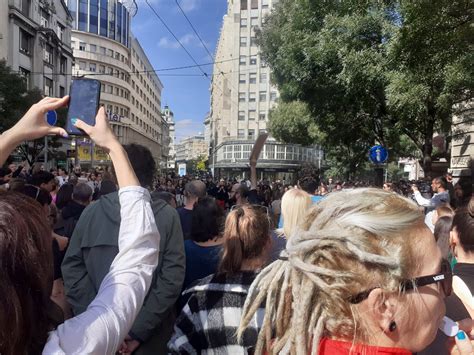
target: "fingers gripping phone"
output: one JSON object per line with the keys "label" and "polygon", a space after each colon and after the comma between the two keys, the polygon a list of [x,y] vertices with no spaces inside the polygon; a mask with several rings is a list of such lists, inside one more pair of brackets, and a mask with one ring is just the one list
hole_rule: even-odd
{"label": "fingers gripping phone", "polygon": [[90,125],[95,126],[95,118],[99,107],[101,87],[100,81],[92,79],[76,79],[72,81],[70,92],[70,99],[66,126],[66,130],[69,135],[85,135],[85,133],[74,126],[72,120],[79,119]]}

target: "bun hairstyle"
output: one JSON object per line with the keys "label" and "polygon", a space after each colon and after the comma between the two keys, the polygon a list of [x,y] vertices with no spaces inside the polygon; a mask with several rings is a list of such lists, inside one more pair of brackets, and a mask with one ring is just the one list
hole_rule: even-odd
{"label": "bun hairstyle", "polygon": [[325,334],[356,341],[364,341],[370,337],[359,324],[364,322],[364,317],[358,313],[358,307],[348,300],[362,291],[375,287],[380,287],[387,292],[400,292],[400,281],[412,278],[419,268],[415,251],[421,238],[427,236],[419,231],[427,228],[423,223],[423,216],[413,202],[399,195],[378,189],[365,189],[345,190],[328,196],[313,207],[302,224],[302,229],[288,238],[286,254],[260,272],[251,286],[244,306],[242,319],[238,332],[239,338],[261,304],[265,302],[265,311],[262,328],[258,336],[255,354],[267,353],[276,354],[282,350],[294,354],[317,354],[321,337]]}
{"label": "bun hairstyle", "polygon": [[267,216],[262,209],[256,208],[250,205],[243,205],[230,212],[225,222],[223,252],[220,264],[218,270],[219,273],[236,273],[240,271],[243,260],[257,258],[263,255],[270,240],[270,230],[269,221]]}
{"label": "bun hairstyle", "polygon": [[452,225],[452,229],[456,231],[459,237],[460,242],[463,249],[467,252],[474,252],[474,197],[471,197],[470,201],[466,207],[461,208],[457,209],[454,216]]}

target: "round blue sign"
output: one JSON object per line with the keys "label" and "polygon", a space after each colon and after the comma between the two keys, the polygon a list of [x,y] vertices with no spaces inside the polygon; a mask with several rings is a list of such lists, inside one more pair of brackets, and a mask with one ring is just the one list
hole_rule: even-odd
{"label": "round blue sign", "polygon": [[372,163],[377,164],[382,164],[386,162],[388,158],[388,153],[387,149],[380,145],[376,145],[371,148],[369,152],[369,158]]}
{"label": "round blue sign", "polygon": [[49,125],[54,126],[56,124],[57,120],[57,116],[56,111],[52,110],[50,111],[48,111],[45,115],[45,119],[46,121]]}

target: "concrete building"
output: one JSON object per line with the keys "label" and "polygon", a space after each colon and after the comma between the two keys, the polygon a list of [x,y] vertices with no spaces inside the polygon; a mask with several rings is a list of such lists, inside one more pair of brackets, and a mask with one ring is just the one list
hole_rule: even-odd
{"label": "concrete building", "polygon": [[118,0],[101,0],[99,5],[98,0],[68,0],[68,6],[73,16],[72,46],[76,60],[73,70],[74,75],[98,79],[102,83],[101,102],[106,108],[114,131],[122,144],[136,143],[149,147],[157,164],[157,168],[163,169],[168,152],[168,142],[167,133],[163,134],[163,130],[167,131],[167,125],[161,114],[161,93],[163,86],[147,57],[139,42],[130,32],[130,25],[132,16],[136,10],[136,6],[134,2]]}
{"label": "concrete building", "polygon": [[450,170],[453,174],[455,182],[461,177],[470,177],[474,183],[474,123],[472,119],[474,115],[474,100],[462,103],[457,107],[458,113],[453,116],[451,150],[451,155]]}
{"label": "concrete building", "polygon": [[178,144],[176,146],[176,162],[179,163],[185,162],[194,159],[196,159],[203,156],[206,157],[208,156],[208,146],[204,139],[204,135],[199,134],[199,135],[192,136],[184,139]]}
{"label": "concrete building", "polygon": [[48,96],[62,97],[68,93],[71,80],[71,66],[73,62],[73,53],[71,47],[71,32],[72,16],[63,0],[0,0],[0,58],[4,58],[11,68],[24,76],[28,89],[39,88]]}
{"label": "concrete building", "polygon": [[[214,73],[222,73],[213,77],[211,89],[211,107],[209,128],[211,133],[210,141],[211,151],[210,165],[216,175],[234,176],[248,170],[248,160],[254,141],[259,134],[267,132],[268,112],[276,103],[279,95],[277,89],[270,81],[270,70],[260,59],[259,48],[256,44],[256,29],[260,26],[276,0],[228,0],[228,10],[224,17],[215,57]],[[258,163],[259,177],[279,178],[288,180],[304,160],[323,166],[323,153],[320,147],[305,147],[280,143],[270,137],[264,147]]]}
{"label": "concrete building", "polygon": [[162,111],[162,115],[165,121],[167,122],[169,134],[168,133],[169,141],[169,151],[167,161],[167,169],[175,170],[176,166],[176,141],[175,124],[174,115],[167,104]]}

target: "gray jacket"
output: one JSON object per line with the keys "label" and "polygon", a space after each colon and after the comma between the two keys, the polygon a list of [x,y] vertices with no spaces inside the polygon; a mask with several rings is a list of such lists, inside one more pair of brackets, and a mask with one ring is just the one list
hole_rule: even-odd
{"label": "gray jacket", "polygon": [[[83,313],[96,295],[103,279],[108,272],[111,264],[118,251],[118,235],[120,223],[120,206],[117,191],[104,196],[86,208],[79,219],[72,237],[62,265],[62,270],[67,298],[73,309],[75,315]],[[174,321],[174,305],[180,293],[185,273],[185,261],[183,237],[178,213],[163,200],[153,199],[152,208],[161,238],[158,265],[153,277],[153,281],[149,292],[129,334],[142,343],[134,354],[166,354],[166,344],[171,335]]]}

